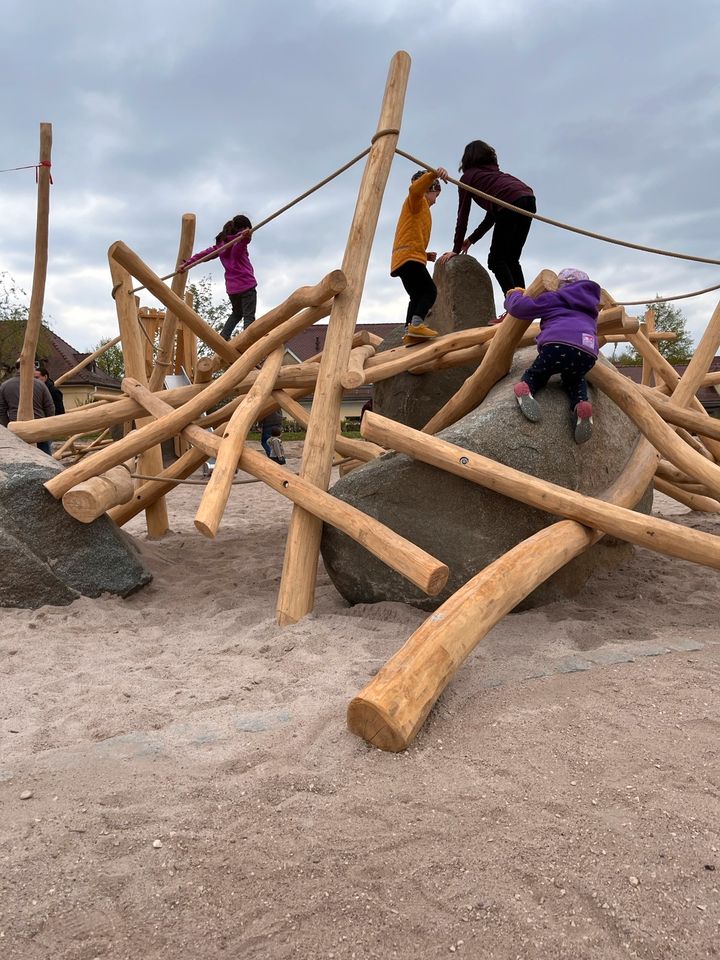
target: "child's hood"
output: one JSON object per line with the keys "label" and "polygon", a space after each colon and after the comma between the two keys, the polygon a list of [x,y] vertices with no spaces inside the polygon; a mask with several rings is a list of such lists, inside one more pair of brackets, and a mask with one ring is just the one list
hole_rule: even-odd
{"label": "child's hood", "polygon": [[580,280],[563,286],[556,291],[554,295],[562,304],[570,309],[579,309],[591,313],[597,312],[601,294],[601,287],[593,280]]}

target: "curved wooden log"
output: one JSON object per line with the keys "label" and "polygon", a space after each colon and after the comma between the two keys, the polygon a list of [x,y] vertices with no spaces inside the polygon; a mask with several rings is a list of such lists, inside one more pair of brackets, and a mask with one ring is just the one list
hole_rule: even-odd
{"label": "curved wooden log", "polygon": [[[422,430],[428,434],[434,434],[451,425],[478,406],[493,386],[510,371],[515,350],[531,323],[507,315],[498,327],[478,368],[466,380],[463,385],[431,419]],[[551,270],[543,270],[527,289],[526,295],[531,298],[539,296],[543,291],[557,289],[557,276]]]}
{"label": "curved wooden log", "polygon": [[684,489],[660,477],[656,476],[654,483],[655,489],[688,507],[692,510],[701,512],[716,513],[720,512],[720,503],[716,500]]}
{"label": "curved wooden log", "polygon": [[220,440],[215,466],[198,508],[194,522],[196,529],[211,540],[216,536],[231,490],[233,481],[248,432],[257,419],[260,410],[269,397],[282,363],[284,348],[280,347],[266,359],[258,377],[252,387],[232,415]]}
{"label": "curved wooden log", "polygon": [[349,357],[347,370],[341,375],[341,384],[346,389],[354,389],[364,384],[364,370],[365,362],[375,354],[375,347],[371,345],[364,345],[351,349]]}
{"label": "curved wooden log", "polygon": [[587,379],[610,397],[633,421],[641,432],[649,439],[662,455],[679,469],[702,482],[720,496],[720,467],[712,461],[707,459],[681,439],[654,410],[632,383],[609,364],[598,362],[589,373]]}
{"label": "curved wooden log", "polygon": [[63,495],[62,504],[67,513],[83,523],[90,523],[96,519],[112,507],[129,502],[134,495],[134,485],[131,475],[131,465],[121,464],[98,476],[93,477],[76,485]]}
{"label": "curved wooden log", "polygon": [[388,448],[400,452],[546,512],[570,519],[623,540],[664,554],[720,569],[720,537],[685,528],[657,517],[642,515],[599,499],[587,496],[532,476],[438,438],[433,437],[368,411],[363,418],[361,429],[363,434]]}
{"label": "curved wooden log", "polygon": [[282,324],[262,339],[239,358],[217,379],[204,388],[199,396],[194,397],[177,410],[173,410],[161,419],[133,431],[110,448],[54,476],[44,484],[45,488],[58,499],[74,485],[121,462],[178,433],[206,410],[232,393],[237,384],[265,357],[292,336],[313,323],[317,315],[317,308],[310,308]]}
{"label": "curved wooden log", "polygon": [[[405,749],[414,738],[434,704],[461,664],[498,621],[551,575],[598,540],[602,535],[573,521],[565,520],[546,528],[520,544],[481,571],[432,614],[348,706],[347,721],[349,730],[382,750],[397,751]],[[606,499],[618,505],[633,506],[640,498],[654,474],[657,455],[648,442],[641,440],[620,479],[607,490]]]}

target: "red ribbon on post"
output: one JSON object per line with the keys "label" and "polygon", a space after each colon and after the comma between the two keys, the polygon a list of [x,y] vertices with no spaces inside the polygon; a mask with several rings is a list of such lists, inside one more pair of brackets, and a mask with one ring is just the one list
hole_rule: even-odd
{"label": "red ribbon on post", "polygon": [[[38,181],[39,173],[39,169],[41,166],[49,169],[52,165],[50,161],[41,160],[35,167],[35,172],[36,184]],[[49,175],[50,183],[53,186],[53,180],[51,172]]]}

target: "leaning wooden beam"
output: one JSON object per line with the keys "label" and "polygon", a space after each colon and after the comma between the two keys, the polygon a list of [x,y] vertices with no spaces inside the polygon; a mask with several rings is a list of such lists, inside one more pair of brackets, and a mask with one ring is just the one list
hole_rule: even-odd
{"label": "leaning wooden beam", "polygon": [[[115,294],[115,303],[120,333],[123,343],[124,368],[127,375],[135,378],[147,386],[147,371],[144,344],[140,334],[140,325],[135,298],[131,292],[132,286],[130,273],[109,256],[109,266]],[[169,528],[167,511],[164,499],[159,499],[146,512],[147,533],[150,538],[156,539],[165,535]],[[138,464],[141,473],[155,475],[163,469],[162,449],[159,443],[142,451]],[[137,427],[140,428],[149,422],[147,416],[137,419]]]}
{"label": "leaning wooden beam", "polygon": [[[165,378],[174,371],[174,349],[178,321],[174,312],[168,308],[162,325],[154,368],[150,376],[148,387],[152,391],[157,391],[163,386]],[[191,256],[194,242],[196,219],[194,214],[187,213],[182,216],[176,268]],[[185,288],[188,274],[175,272],[171,282],[171,291],[185,302]],[[126,369],[126,374],[130,372]]]}
{"label": "leaning wooden beam", "polygon": [[120,335],[110,340],[84,358],[81,362],[71,369],[57,378],[54,382],[56,387],[58,387],[70,379],[79,372],[112,347],[117,345],[121,340],[121,336]]}
{"label": "leaning wooden beam", "polygon": [[[347,719],[349,730],[383,750],[397,751],[405,749],[414,738],[435,702],[465,659],[502,617],[554,573],[600,539],[599,533],[573,521],[565,520],[548,527],[518,545],[481,571],[432,614],[349,705]],[[658,456],[649,443],[641,439],[619,480],[607,491],[605,499],[616,504],[631,507],[639,500],[653,475]]]}
{"label": "leaning wooden beam", "polygon": [[351,349],[348,360],[348,366],[346,371],[341,375],[341,384],[344,389],[354,389],[360,387],[364,382],[364,367],[367,360],[375,354],[375,347],[371,345],[366,345],[357,347]]}
{"label": "leaning wooden beam", "polygon": [[682,408],[669,403],[669,397],[659,392],[654,388],[635,384],[635,388],[666,422],[674,424],[694,433],[709,437],[720,441],[720,421],[712,417]]}
{"label": "leaning wooden beam", "polygon": [[116,241],[109,249],[108,254],[109,258],[122,266],[183,323],[191,329],[201,340],[231,363],[237,359],[237,354],[216,331],[165,284],[137,254],[121,241]]}
{"label": "leaning wooden beam", "polygon": [[267,335],[233,363],[219,378],[206,386],[201,393],[159,421],[154,422],[133,431],[121,440],[116,442],[111,449],[95,455],[90,462],[80,463],[53,477],[44,484],[52,495],[59,499],[71,486],[125,460],[178,433],[211,406],[230,395],[239,382],[262,360],[288,339],[314,322],[319,308],[310,308],[287,321]]}
{"label": "leaning wooden beam", "polygon": [[608,363],[596,363],[587,376],[588,381],[600,389],[620,407],[665,458],[687,474],[699,480],[720,496],[720,466],[709,460],[679,437],[654,410],[631,382]]}
{"label": "leaning wooden beam", "polygon": [[[361,544],[379,559],[432,597],[443,589],[449,574],[447,566],[376,520],[316,487],[311,483],[273,463],[267,456],[244,446],[238,466],[317,517],[320,521],[330,523]],[[221,440],[198,425],[189,425],[182,430],[184,438],[209,455],[216,456],[220,448]],[[170,416],[173,411],[155,394],[152,401],[154,413]]]}
{"label": "leaning wooden beam", "polygon": [[654,483],[655,489],[688,507],[692,510],[703,512],[714,513],[720,512],[720,503],[715,499],[700,495],[686,490],[668,481],[656,476]]}
{"label": "leaning wooden beam", "polygon": [[[335,450],[344,457],[352,457],[367,463],[388,452],[375,444],[350,438],[337,434],[334,441]],[[272,393],[273,398],[289,417],[293,419],[306,429],[309,422],[309,416],[308,411],[285,391],[276,390]]]}
{"label": "leaning wooden beam", "polygon": [[425,434],[369,411],[363,418],[361,429],[364,436],[392,449],[546,512],[573,520],[626,541],[664,554],[720,569],[720,537],[685,528],[659,518],[646,516],[537,478],[446,441]]}
{"label": "leaning wooden beam", "polygon": [[[652,341],[654,335],[656,331],[655,324],[655,310],[652,305],[647,308],[645,315],[644,330],[645,335]],[[646,386],[650,386],[654,385],[655,375],[653,369],[647,361],[643,359],[641,381],[642,385]]]}
{"label": "leaning wooden beam", "polygon": [[50,191],[50,175],[52,140],[52,125],[48,123],[40,123],[40,141],[39,164],[36,170],[38,190],[37,203],[34,269],[30,303],[22,348],[19,359],[20,365],[20,387],[17,420],[22,421],[32,420],[34,415],[33,404],[33,392],[34,366],[42,318],[46,278],[47,274]]}
{"label": "leaning wooden beam", "polygon": [[231,490],[233,481],[248,432],[257,419],[260,410],[270,395],[283,359],[284,347],[279,347],[266,359],[255,383],[231,417],[220,441],[215,466],[196,513],[194,524],[200,533],[211,539],[216,536]]}
{"label": "leaning wooden beam", "polygon": [[714,458],[705,445],[688,431],[681,427],[677,427],[677,436],[679,437],[694,450],[706,459],[714,462]]}
{"label": "leaning wooden beam", "polygon": [[[423,429],[425,433],[434,434],[456,422],[480,404],[494,385],[507,374],[511,367],[515,350],[530,324],[529,322],[507,315],[497,330],[479,366],[466,380],[463,385],[430,420]],[[557,276],[552,271],[543,270],[527,289],[526,295],[531,298],[539,296],[543,291],[557,288]]]}
{"label": "leaning wooden beam", "polygon": [[[390,171],[399,133],[411,58],[404,51],[394,55],[390,67],[377,132],[371,147],[363,175],[343,261],[343,269],[348,278],[347,290],[336,297],[332,310],[301,463],[301,476],[322,491],[327,489],[331,472],[335,437],[339,423],[342,392],[340,377],[347,365],[373,240],[379,216],[383,193]],[[322,527],[319,518],[297,505],[291,515],[277,609],[279,623],[284,624],[295,622],[313,610],[315,585]]]}
{"label": "leaning wooden beam", "polygon": [[132,461],[128,464],[121,464],[98,476],[93,477],[71,488],[62,498],[63,506],[67,513],[84,524],[92,522],[112,507],[129,502],[134,495],[134,484],[131,474],[134,465]]}

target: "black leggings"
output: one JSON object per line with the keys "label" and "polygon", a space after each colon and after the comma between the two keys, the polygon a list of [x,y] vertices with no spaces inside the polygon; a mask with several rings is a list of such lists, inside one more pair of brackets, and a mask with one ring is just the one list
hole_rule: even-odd
{"label": "black leggings", "polygon": [[409,325],[413,316],[417,316],[424,319],[436,300],[437,288],[426,266],[418,261],[407,261],[392,272],[391,276],[400,278],[410,299],[405,322]]}
{"label": "black leggings", "polygon": [[[525,287],[525,282],[519,258],[528,235],[532,219],[502,208],[498,208],[488,256],[488,267],[494,274],[504,294],[513,287]],[[536,202],[533,195],[513,201],[513,205],[532,212],[536,212]]]}
{"label": "black leggings", "polygon": [[572,410],[579,402],[588,400],[585,376],[595,364],[596,358],[583,350],[561,343],[550,343],[539,347],[538,356],[529,369],[522,375],[521,380],[527,383],[532,393],[545,386],[553,374],[560,374],[562,384],[569,398]]}
{"label": "black leggings", "polygon": [[229,340],[233,331],[240,321],[243,320],[243,330],[247,328],[255,319],[257,300],[257,287],[249,290],[235,294],[229,294],[232,310],[220,333],[224,340]]}

